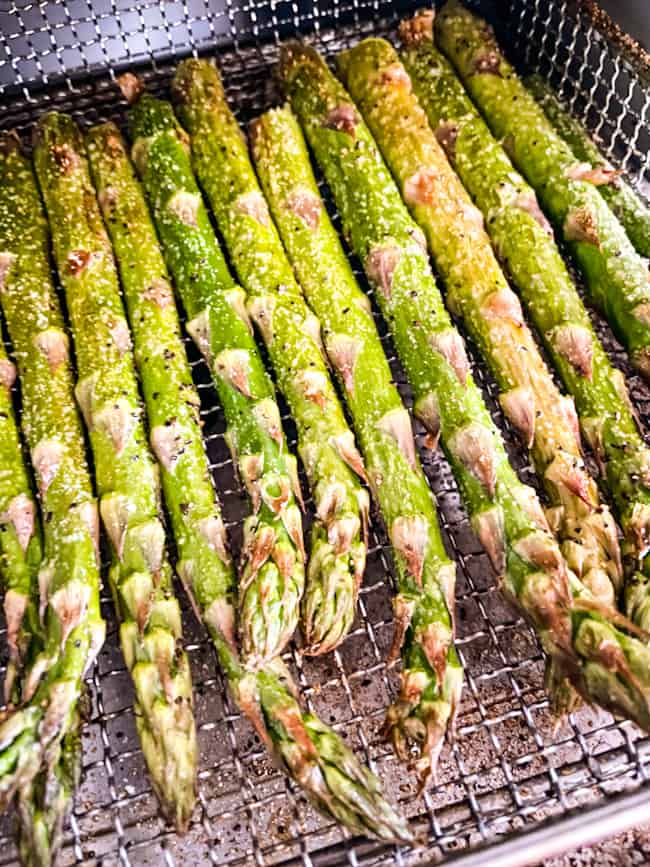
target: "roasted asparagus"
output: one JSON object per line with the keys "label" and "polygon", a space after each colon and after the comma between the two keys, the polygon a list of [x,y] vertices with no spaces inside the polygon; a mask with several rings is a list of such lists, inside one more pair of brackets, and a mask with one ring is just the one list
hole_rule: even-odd
{"label": "roasted asparagus", "polygon": [[[18,707],[42,707],[45,714],[40,730],[21,743],[17,767],[6,766],[7,781],[24,763],[38,774],[27,773],[18,784],[19,842],[23,863],[42,866],[53,863],[60,845],[62,829],[79,776],[81,757],[79,738],[83,684],[82,679],[103,643],[105,628],[99,610],[98,516],[74,394],[67,335],[50,273],[48,229],[32,167],[12,135],[0,140],[0,251],[4,265],[0,301],[12,342],[20,375],[22,399],[22,425],[34,469],[43,520],[43,558],[25,596],[15,596],[17,588],[11,584],[5,598],[12,663],[9,670],[18,675],[7,695]],[[28,560],[32,560],[37,538],[38,519],[33,501],[24,490],[3,512],[12,518]],[[24,712],[10,710],[3,729]],[[20,630],[20,611],[27,612],[28,629]],[[1,438],[5,451],[11,441],[6,431]],[[2,533],[3,545],[12,534]]]}
{"label": "roasted asparagus", "polygon": [[646,258],[650,258],[650,209],[630,185],[602,154],[587,132],[577,120],[567,111],[541,76],[533,75],[525,79],[524,83],[541,105],[556,131],[568,145],[577,159],[585,166],[586,176],[596,183],[598,190],[625,229],[630,240],[639,254]]}
{"label": "roasted asparagus", "polygon": [[245,523],[245,540],[241,556],[239,598],[239,628],[244,658],[252,662],[273,659],[286,645],[296,628],[304,583],[304,551],[296,463],[286,445],[273,388],[253,339],[241,289],[233,281],[215,236],[191,168],[186,137],[175,118],[170,104],[144,94],[130,111],[129,121],[133,141],[132,155],[149,200],[166,259],[188,318],[187,328],[210,367],[228,423],[227,439],[240,475],[249,493],[252,511]]}
{"label": "roasted asparagus", "polygon": [[112,252],[91,183],[82,135],[67,115],[52,113],[39,120],[33,157],[52,232],[54,255],[65,292],[75,346],[78,374],[76,394],[90,436],[102,520],[113,549],[109,578],[120,623],[120,638],[125,660],[135,687],[135,720],[151,779],[165,816],[181,831],[187,827],[195,801],[197,751],[189,662],[179,643],[182,637],[180,608],[173,592],[171,569],[167,558],[165,531],[160,514],[158,473],[146,441],[128,325],[124,313]]}
{"label": "roasted asparagus", "polygon": [[432,14],[424,13],[404,23],[400,33],[407,47],[403,55],[415,91],[439,140],[444,144],[449,158],[482,213],[497,254],[506,267],[564,384],[575,399],[583,435],[597,459],[606,488],[610,493],[625,537],[626,607],[629,616],[647,631],[650,627],[650,601],[646,583],[650,568],[644,539],[650,519],[650,485],[646,483],[650,454],[639,431],[622,372],[613,367],[591,325],[590,318],[571,279],[531,187],[519,175],[470,100],[448,61],[433,45]]}
{"label": "roasted asparagus", "polygon": [[392,544],[398,580],[398,594],[394,597],[395,631],[391,659],[401,651],[403,663],[401,697],[387,717],[401,756],[406,756],[406,731],[419,746],[417,769],[423,780],[434,767],[446,730],[452,727],[462,688],[462,669],[453,645],[453,625],[455,568],[445,552],[437,520],[435,504],[416,453],[410,419],[395,386],[367,300],[356,281],[342,247],[321,200],[300,128],[289,108],[269,111],[254,122],[251,133],[253,154],[264,192],[290,259],[310,305],[322,323],[325,348],[348,405],[358,435],[373,493],[379,504]]}
{"label": "roasted asparagus", "polygon": [[447,308],[463,322],[500,385],[500,405],[529,450],[535,468],[546,489],[551,506],[545,511],[567,564],[598,600],[613,606],[623,579],[617,529],[609,509],[601,502],[597,486],[584,465],[574,403],[559,392],[524,319],[519,302],[499,266],[483,226],[483,215],[474,205],[447,160],[428,123],[427,117],[411,87],[410,78],[392,46],[385,40],[372,37],[337,55],[337,68],[376,141],[412,215],[425,234],[431,254],[444,283]]}
{"label": "roasted asparagus", "polygon": [[413,388],[416,413],[430,429],[440,430],[440,440],[450,462],[476,530],[508,592],[534,624],[545,650],[582,695],[629,716],[647,729],[650,724],[650,672],[645,661],[650,650],[639,637],[627,634],[614,624],[623,617],[603,614],[599,605],[566,566],[534,492],[519,481],[509,463],[500,438],[473,382],[463,344],[446,313],[427,260],[422,232],[411,219],[371,135],[346,92],[314,50],[296,43],[285,46],[281,55],[280,78],[336,201],[345,233],[375,289],[375,295],[392,332],[399,355]]}
{"label": "roasted asparagus", "polygon": [[[185,581],[214,640],[222,667],[236,701],[254,724],[262,740],[318,807],[336,817],[355,833],[408,842],[412,838],[407,826],[382,797],[378,781],[356,758],[334,731],[301,708],[288,672],[280,660],[249,658],[244,666],[234,645],[232,623],[236,580],[221,543],[197,557],[189,544],[183,556]],[[232,346],[249,346],[251,362],[260,372],[254,383],[265,388],[268,401],[273,395],[244,321],[236,319],[244,328],[223,335],[218,314],[233,310],[232,306],[219,307],[219,284],[194,280],[207,251],[219,252],[207,221],[195,227],[174,223],[162,190],[171,198],[181,189],[198,196],[187,153],[173,126],[149,124],[149,163],[143,183],[151,197],[153,217],[185,307],[197,316],[205,309],[215,313],[207,344],[198,339],[204,353],[215,358]],[[169,287],[168,277],[144,199],[116,130],[108,125],[91,131],[91,158],[107,221],[114,237],[133,321],[157,301],[145,297],[148,281],[134,260],[146,250],[146,261],[156,266],[152,272]],[[172,488],[168,504],[177,543],[181,552],[196,531],[196,515],[186,504],[201,502],[214,517],[217,506],[204,455],[199,455],[201,437],[196,415],[177,405],[187,400],[190,389],[178,389],[176,376],[160,386],[160,399],[174,418],[186,417],[182,442],[190,448],[196,470],[181,474],[181,466],[189,464],[185,453],[167,467],[166,450],[160,452],[165,490]],[[255,457],[254,450],[261,442],[260,461],[268,455],[268,466],[281,466],[280,461],[290,454],[277,450],[277,436],[268,438],[255,406],[224,377],[222,367],[212,366],[229,424],[229,435],[240,447],[240,462]],[[184,368],[173,299],[163,310],[153,308],[134,333],[137,354],[144,361],[150,341],[160,341],[174,355],[175,366]],[[274,523],[275,511],[262,512],[264,492],[251,481],[251,494],[259,514],[273,516],[267,527],[277,534],[268,566],[279,570],[290,554],[300,530],[300,520],[287,524],[294,536],[284,536],[283,523]],[[139,244],[131,249],[124,227],[137,224]],[[246,551],[241,578],[246,578],[252,551]],[[271,619],[275,611],[262,608],[255,617]],[[142,116],[133,116],[133,127],[136,131]],[[154,405],[149,416],[161,420]],[[240,344],[229,344],[239,334]],[[166,113],[149,118],[164,120]],[[284,521],[291,520],[285,508]],[[239,601],[247,605],[251,596]]]}
{"label": "roasted asparagus", "polygon": [[500,139],[513,161],[539,195],[541,204],[556,225],[585,276],[591,299],[599,307],[630,354],[631,361],[645,377],[650,377],[650,286],[647,263],[635,250],[624,229],[596,189],[601,177],[576,158],[570,148],[555,131],[541,107],[527,90],[501,52],[490,27],[455,0],[450,0],[435,17],[435,39],[452,62],[495,136]]}
{"label": "roasted asparagus", "polygon": [[322,352],[319,321],[308,308],[291,269],[257,181],[239,125],[228,106],[218,72],[209,61],[192,59],[180,63],[171,87],[179,117],[190,137],[194,169],[211,205],[236,270],[247,295],[247,308],[265,342],[277,379],[297,425],[298,447],[313,496],[316,511],[302,612],[307,651],[314,654],[331,651],[345,637],[354,620],[357,597],[365,565],[367,542],[368,496],[360,481],[366,474],[352,434],[345,419]]}

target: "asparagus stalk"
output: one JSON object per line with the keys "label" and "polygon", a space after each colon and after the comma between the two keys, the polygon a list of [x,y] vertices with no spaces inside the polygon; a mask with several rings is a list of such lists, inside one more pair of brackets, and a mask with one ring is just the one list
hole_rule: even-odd
{"label": "asparagus stalk", "polygon": [[189,320],[187,329],[206,359],[213,376],[228,425],[227,438],[242,480],[250,495],[252,511],[246,521],[240,569],[239,606],[239,629],[244,660],[251,665],[275,658],[286,645],[296,628],[304,582],[304,553],[301,516],[296,500],[300,496],[295,459],[287,449],[273,388],[252,335],[240,287],[234,283],[216,239],[191,168],[186,137],[175,118],[170,104],[144,94],[131,110],[129,120],[134,143],[132,153],[145,190],[167,262]]}
{"label": "asparagus stalk", "polygon": [[227,553],[223,525],[203,446],[197,410],[198,400],[186,359],[170,281],[147,206],[118,129],[111,123],[92,128],[87,137],[88,155],[102,210],[118,261],[150,423],[151,437],[161,468],[163,488],[179,555],[178,568],[198,615],[208,628],[235,699],[250,717],[264,741],[318,806],[340,819],[355,831],[388,839],[410,840],[408,828],[381,797],[377,780],[361,766],[333,731],[299,707],[288,672],[278,660],[255,672],[247,671],[240,661],[234,639],[235,573]]}
{"label": "asparagus stalk", "polygon": [[75,391],[90,435],[100,502],[100,513],[113,550],[109,579],[120,621],[120,637],[125,660],[135,686],[136,723],[152,782],[166,817],[180,830],[186,829],[194,805],[197,754],[189,663],[181,647],[181,612],[173,592],[171,571],[165,550],[165,530],[159,514],[158,473],[146,444],[128,326],[124,313],[110,247],[92,187],[81,133],[69,117],[54,112],[41,119],[37,128],[34,156],[36,168],[52,231],[55,257],[65,291],[75,344],[79,380]]}
{"label": "asparagus stalk", "polygon": [[[625,535],[626,572],[634,575],[636,569],[650,577],[645,541],[650,518],[650,487],[647,480],[650,455],[639,432],[621,371],[612,366],[591,325],[590,318],[574,286],[538,206],[534,192],[518,174],[469,99],[448,61],[436,50],[432,40],[432,15],[426,12],[405,23],[400,31],[407,47],[403,57],[415,91],[439,140],[445,144],[448,157],[483,214],[496,252],[506,266],[567,390],[574,396],[584,437],[596,456]],[[646,630],[650,627],[647,579],[637,575],[627,582],[627,610],[631,618]]]}
{"label": "asparagus stalk", "polygon": [[[85,454],[83,434],[74,399],[67,334],[50,275],[48,229],[31,163],[20,151],[17,139],[7,135],[0,143],[0,253],[6,263],[0,294],[0,300],[19,369],[22,394],[22,423],[30,453],[45,522],[43,560],[39,567],[40,602],[35,603],[44,629],[44,645],[37,655],[32,648],[19,697],[26,702],[32,697],[49,664],[56,657],[71,631],[88,617],[88,627],[94,636],[93,659],[104,638],[104,626],[99,616],[98,522],[97,508]],[[33,501],[23,518],[27,532],[34,532],[35,509]]]}
{"label": "asparagus stalk", "polygon": [[414,393],[415,411],[430,429],[437,430],[478,535],[502,578],[502,585],[535,626],[543,646],[563,676],[568,676],[580,695],[633,718],[646,729],[650,723],[647,660],[650,650],[640,639],[614,626],[625,618],[602,611],[602,607],[566,567],[533,490],[521,484],[510,466],[501,440],[471,376],[462,341],[445,310],[428,263],[421,232],[411,218],[369,132],[344,89],[314,50],[294,43],[285,47],[281,56],[280,77],[339,208],[344,231],[374,287]]}
{"label": "asparagus stalk", "polygon": [[[42,558],[42,539],[37,507],[23,453],[23,448],[14,412],[12,390],[16,377],[16,366],[9,360],[3,340],[0,338],[0,577],[2,585],[9,657],[5,679],[5,700],[7,704],[20,702],[20,678],[27,653],[31,650],[38,631],[38,571]],[[6,234],[9,218],[14,218],[0,194],[0,299],[10,279],[16,253],[7,246]],[[6,134],[0,140],[0,171],[3,177],[18,147],[18,140]],[[11,190],[10,180],[0,193]]]}
{"label": "asparagus stalk", "polygon": [[575,157],[584,165],[589,177],[595,182],[600,193],[623,226],[631,242],[639,254],[646,258],[650,258],[650,209],[632,187],[606,159],[580,123],[566,110],[545,81],[540,75],[533,75],[525,79],[525,85],[541,105],[545,113],[555,130],[571,149]]}
{"label": "asparagus stalk", "polygon": [[85,138],[91,173],[120,274],[128,318],[134,343],[134,355],[142,386],[149,426],[151,446],[160,467],[163,493],[176,541],[178,560],[176,568],[195,610],[207,624],[218,648],[224,643],[234,652],[234,574],[228,552],[225,529],[212,483],[199,426],[199,400],[182,342],[172,288],[143,194],[135,177],[122,137],[114,124],[108,123],[91,129]]}
{"label": "asparagus stalk", "polygon": [[613,606],[623,578],[616,525],[607,507],[601,503],[596,485],[584,466],[574,403],[559,392],[526,324],[517,297],[510,288],[495,257],[483,227],[482,214],[477,210],[448,162],[411,87],[409,76],[392,46],[383,39],[367,39],[337,57],[338,70],[376,140],[414,218],[425,233],[432,256],[445,285],[447,307],[460,318],[478,346],[498,382],[501,406],[529,449],[533,463],[546,489],[550,504],[547,514],[568,566],[598,600]]}
{"label": "asparagus stalk", "polygon": [[436,17],[435,30],[438,44],[454,65],[495,136],[502,140],[513,161],[539,195],[542,206],[549,214],[584,274],[591,299],[602,311],[623,344],[627,347],[632,362],[645,377],[650,377],[650,284],[646,262],[634,249],[623,228],[596,189],[599,177],[577,160],[570,148],[554,130],[541,107],[526,89],[502,54],[488,25],[465,9],[455,0],[450,0]]}
{"label": "asparagus stalk", "polygon": [[[37,510],[23,456],[22,447],[15,419],[11,397],[11,388],[15,375],[14,365],[8,359],[4,345],[0,340],[0,510],[0,573],[3,585],[5,614],[8,632],[9,658],[5,680],[5,699],[8,704],[19,704],[24,661],[42,651],[42,632],[38,614],[39,602],[37,573],[41,560],[41,541]],[[47,805],[39,802],[31,782],[24,782],[20,790],[19,811],[21,818],[19,829],[21,860],[23,864],[37,864],[41,867],[52,863],[60,844],[60,834],[74,787],[58,786],[55,796],[49,797]],[[52,778],[50,774],[40,774],[43,779]],[[2,141],[3,148],[14,145]]]}
{"label": "asparagus stalk", "polygon": [[[5,616],[9,657],[5,679],[5,700],[8,706],[19,705],[24,677],[43,677],[46,658],[43,653],[44,632],[40,617],[38,570],[42,562],[42,540],[37,511],[13,410],[11,389],[15,376],[15,368],[8,358],[2,341],[0,341],[0,509],[0,574],[3,584]],[[78,718],[74,715],[59,747],[50,745],[45,769],[32,780],[25,779],[20,785],[18,801],[19,822],[18,835],[22,864],[43,867],[53,864],[60,848],[63,828],[79,778],[81,759]],[[6,164],[1,166],[0,174],[8,185],[0,191],[0,245],[4,246],[7,214],[5,197],[1,193],[18,192],[5,175]],[[0,139],[0,152],[7,157],[18,145],[13,138]],[[13,280],[7,288],[3,281],[0,293],[10,295],[14,285]],[[30,195],[31,169],[26,161],[28,173],[26,195]],[[24,408],[24,417],[29,416],[29,408]],[[25,673],[23,663],[33,671]],[[12,252],[4,249],[1,255]]]}
{"label": "asparagus stalk", "polygon": [[368,496],[360,482],[364,469],[332,383],[320,343],[320,325],[305,302],[272,221],[249,158],[246,142],[226,101],[219,74],[209,61],[189,59],[179,65],[171,87],[180,119],[190,136],[193,161],[199,182],[205,190],[235,268],[248,297],[248,309],[265,342],[280,386],[297,424],[299,453],[305,466],[316,509],[302,615],[308,653],[326,653],[338,645],[352,626],[365,563]]}
{"label": "asparagus stalk", "polygon": [[[24,646],[24,669],[13,693],[23,706],[7,716],[0,727],[3,772],[0,789],[3,804],[15,789],[19,790],[20,846],[23,863],[52,864],[60,846],[63,825],[78,779],[81,761],[79,735],[83,677],[104,642],[105,627],[99,609],[98,516],[85,454],[83,436],[74,399],[67,337],[50,274],[47,225],[33,171],[14,136],[5,136],[0,142],[0,258],[2,265],[0,300],[15,351],[21,379],[23,427],[34,467],[44,522],[44,556],[25,602],[31,624],[29,639]],[[24,540],[35,530],[35,507],[32,499],[26,511],[15,510]],[[16,618],[10,604],[8,620],[10,644],[15,640]]]}
{"label": "asparagus stalk", "polygon": [[[41,541],[36,502],[33,495],[29,476],[24,462],[22,446],[15,418],[11,391],[16,375],[15,367],[8,357],[2,339],[0,339],[0,574],[4,596],[4,607],[9,655],[5,684],[5,699],[8,703],[20,698],[16,691],[17,681],[22,671],[25,656],[30,646],[35,625],[31,610],[32,600],[37,597],[37,574],[41,559]],[[7,260],[4,250],[0,255],[0,271]],[[4,287],[7,274],[0,276],[0,286]],[[5,213],[0,209],[0,222]]]}
{"label": "asparagus stalk", "polygon": [[[400,754],[407,752],[401,729],[410,732],[420,748],[416,767],[423,779],[434,768],[446,729],[452,726],[462,687],[462,670],[452,642],[455,567],[446,554],[439,529],[434,502],[416,453],[409,416],[394,385],[366,297],[358,286],[337,235],[321,202],[300,127],[288,108],[267,111],[252,126],[252,150],[262,186],[286,250],[312,309],[322,322],[325,348],[337,376],[357,431],[371,485],[391,537],[397,570],[398,594],[394,599],[396,631],[391,658],[401,651],[404,664],[400,702],[388,712]],[[400,727],[392,725],[392,719],[403,720]]]}

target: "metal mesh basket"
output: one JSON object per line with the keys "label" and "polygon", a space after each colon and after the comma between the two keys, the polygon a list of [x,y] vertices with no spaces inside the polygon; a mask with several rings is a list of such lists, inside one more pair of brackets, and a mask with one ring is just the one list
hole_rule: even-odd
{"label": "metal mesh basket", "polygon": [[[552,852],[645,820],[650,800],[650,742],[630,723],[616,723],[608,713],[584,708],[555,730],[542,685],[543,657],[534,635],[499,594],[490,565],[470,529],[447,464],[424,449],[420,453],[437,498],[448,547],[458,563],[457,610],[458,648],[467,676],[455,743],[444,746],[436,782],[423,794],[378,735],[385,709],[395,692],[398,669],[384,664],[391,637],[391,567],[385,534],[375,513],[369,563],[354,629],[338,651],[324,658],[301,658],[294,648],[286,655],[308,703],[369,762],[427,843],[415,852],[352,838],[311,808],[296,787],[275,769],[254,733],[226,692],[209,639],[186,609],[185,640],[193,670],[200,749],[200,802],[188,835],[179,839],[159,819],[135,731],[131,685],[120,655],[110,600],[103,600],[109,635],[89,681],[93,714],[84,734],[84,773],[61,860],[61,864],[191,865],[416,865],[451,857],[472,865],[533,864]],[[33,3],[0,1],[0,109],[3,125],[26,135],[39,112],[54,107],[72,112],[82,123],[124,118],[124,105],[112,80],[117,69],[138,67],[153,90],[165,93],[176,59],[193,52],[218,54],[231,103],[243,123],[275,100],[271,72],[279,39],[299,33],[311,38],[328,54],[371,32],[391,35],[399,17],[416,6],[411,0],[193,0],[132,4],[126,0],[75,0]],[[616,163],[642,186],[650,181],[648,116],[650,97],[643,83],[644,75],[575,3],[552,0],[504,0],[476,4],[493,22],[516,63],[547,75]],[[187,345],[202,401],[206,445],[235,547],[246,504],[223,438],[224,423],[205,364]],[[474,354],[474,369],[522,479],[534,484],[534,476],[497,404],[495,387]],[[650,418],[650,393],[627,367],[624,355],[605,325],[594,320],[616,363],[624,368],[641,419]],[[0,866],[17,862],[10,817],[0,819]],[[395,377],[407,401],[411,398],[382,322],[378,321]]]}

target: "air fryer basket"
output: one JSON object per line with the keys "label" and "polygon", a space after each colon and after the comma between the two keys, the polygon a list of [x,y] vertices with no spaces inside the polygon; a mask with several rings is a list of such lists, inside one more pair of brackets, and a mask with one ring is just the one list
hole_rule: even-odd
{"label": "air fryer basket", "polygon": [[[301,658],[295,647],[286,655],[309,705],[336,728],[381,777],[388,792],[427,843],[415,852],[352,838],[317,812],[274,766],[227,693],[210,642],[186,605],[185,640],[193,671],[201,753],[200,800],[190,832],[180,839],[159,819],[135,731],[131,687],[118,646],[110,598],[103,601],[109,636],[90,677],[91,713],[84,735],[84,772],[61,859],[61,864],[190,865],[420,865],[448,857],[467,864],[510,865],[539,862],[547,855],[650,818],[650,742],[634,726],[595,709],[583,709],[554,729],[542,683],[543,657],[533,633],[501,597],[491,567],[471,531],[445,459],[424,449],[420,453],[437,499],[449,549],[457,561],[457,644],[467,675],[455,742],[444,747],[436,781],[423,793],[378,734],[385,710],[396,689],[398,667],[384,664],[392,634],[390,557],[383,528],[374,513],[370,557],[355,627],[339,650],[321,659]],[[397,20],[420,5],[409,0],[197,0],[133,3],[129,0],[75,0],[32,3],[0,2],[0,127],[17,129],[28,140],[32,121],[47,108],[70,111],[84,124],[111,118],[123,123],[125,108],[114,82],[115,73],[126,68],[140,70],[152,90],[165,95],[176,60],[194,52],[218,57],[231,102],[243,124],[277,100],[271,75],[279,40],[303,34],[329,55],[369,33],[393,35]],[[493,22],[504,45],[522,69],[542,71],[589,127],[614,162],[643,188],[650,182],[647,69],[626,43],[594,23],[592,5],[564,0],[502,0],[473,4]],[[246,504],[223,438],[224,423],[205,364],[187,345],[201,397],[206,445],[235,548]],[[473,351],[474,370],[524,481],[535,483],[533,474],[495,400],[496,389]],[[650,419],[650,392],[627,367],[625,357],[606,326],[595,317],[597,327],[616,363],[624,369],[642,422]],[[0,865],[16,863],[11,816],[0,817]],[[394,375],[407,401],[411,398],[384,327],[377,319]]]}

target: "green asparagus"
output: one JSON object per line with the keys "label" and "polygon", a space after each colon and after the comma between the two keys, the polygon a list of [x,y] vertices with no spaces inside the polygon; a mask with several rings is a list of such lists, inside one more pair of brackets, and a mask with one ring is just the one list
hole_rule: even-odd
{"label": "green asparagus", "polygon": [[[5,700],[10,707],[19,703],[24,660],[42,652],[42,632],[39,620],[39,596],[37,574],[42,554],[39,522],[14,415],[11,392],[16,370],[6,355],[4,343],[0,339],[0,510],[0,575],[2,579],[9,657],[5,682]],[[68,808],[70,791],[61,785],[55,798],[50,799],[41,819],[41,807],[29,781],[22,783],[19,799],[21,822],[19,827],[21,858],[23,864],[37,864],[41,867],[51,864],[58,848],[59,834]],[[0,145],[4,151],[10,143],[2,141]],[[36,846],[35,839],[42,837],[42,845]],[[42,822],[44,830],[36,832]]]}
{"label": "green asparagus", "polygon": [[[22,671],[25,656],[30,646],[34,627],[30,610],[32,599],[38,597],[37,574],[41,559],[41,542],[36,503],[32,492],[30,480],[24,461],[22,446],[15,419],[11,391],[15,378],[15,367],[8,358],[3,342],[0,337],[0,576],[2,583],[9,658],[5,683],[5,697],[7,702],[20,699],[16,693],[17,681]],[[0,294],[4,288],[7,270],[11,267],[12,253],[2,251],[0,255]],[[0,197],[0,221],[4,214]]]}
{"label": "green asparagus", "polygon": [[162,487],[176,542],[178,560],[176,568],[195,610],[208,625],[217,647],[225,642],[234,652],[234,574],[227,549],[225,529],[212,484],[199,425],[199,401],[182,341],[173,292],[148,209],[118,129],[114,124],[108,123],[91,129],[85,138],[91,173],[120,273],[127,312],[134,343],[134,354],[142,386],[148,418],[151,445],[161,470]]}
{"label": "green asparagus", "polygon": [[258,734],[274,751],[283,767],[300,784],[314,804],[337,819],[354,833],[394,842],[413,843],[413,837],[406,823],[383,798],[380,783],[376,776],[359,762],[341,737],[311,713],[303,711],[295,697],[290,679],[281,661],[277,659],[256,673],[252,694],[248,691],[246,681],[241,684],[239,692],[243,706],[252,715],[245,695],[250,695],[259,702],[261,714],[256,723]]}
{"label": "green asparagus", "polygon": [[[64,824],[72,805],[72,799],[80,781],[82,761],[81,729],[83,717],[76,708],[63,738],[57,746],[48,752],[45,769],[20,791],[17,804],[19,821],[18,842],[22,867],[47,867],[56,863],[57,856],[62,844]],[[80,697],[81,705],[87,702],[87,692],[83,691]]]}
{"label": "green asparagus", "polygon": [[414,392],[415,411],[430,429],[440,430],[440,438],[479,537],[502,579],[502,585],[535,626],[542,644],[563,677],[567,675],[580,694],[633,719],[647,729],[650,723],[650,671],[647,667],[650,650],[635,634],[626,634],[614,623],[628,623],[622,616],[605,611],[565,565],[534,492],[519,481],[509,463],[500,438],[472,378],[462,340],[450,322],[430,269],[421,231],[410,216],[370,134],[346,92],[314,50],[293,43],[281,52],[280,78],[326,178],[341,215],[344,231],[368,276],[393,335],[398,352]]}
{"label": "green asparagus", "polygon": [[[410,840],[408,828],[381,797],[376,779],[359,764],[335,733],[298,706],[288,672],[278,659],[252,672],[241,665],[234,639],[235,573],[226,551],[225,535],[202,441],[197,409],[198,397],[193,385],[185,355],[170,281],[143,194],[119,133],[112,123],[93,128],[88,135],[88,151],[93,177],[120,268],[150,422],[152,442],[162,469],[162,483],[179,554],[178,568],[197,613],[208,629],[236,701],[251,719],[265,743],[316,804],[348,825],[354,831],[389,839]],[[174,430],[173,438],[166,435],[169,428]]]}
{"label": "green asparagus", "polygon": [[[104,628],[98,613],[99,573],[97,559],[98,531],[97,508],[85,455],[83,435],[74,399],[67,335],[50,274],[48,229],[30,161],[20,152],[17,140],[7,136],[1,142],[0,225],[0,247],[7,264],[0,293],[0,301],[18,364],[22,393],[22,422],[34,469],[45,522],[43,561],[39,568],[40,605],[47,641],[41,653],[31,658],[20,693],[23,701],[31,699],[46,669],[70,633],[88,615],[90,629],[97,632],[95,644],[103,642]],[[33,526],[35,509],[31,505],[28,523]]]}
{"label": "green asparagus", "polygon": [[464,322],[499,384],[501,406],[530,451],[534,467],[544,484],[551,505],[546,513],[567,564],[597,599],[613,606],[623,578],[617,528],[608,508],[601,503],[597,487],[583,463],[574,402],[560,393],[523,318],[520,304],[499,266],[483,227],[482,213],[476,209],[445,156],[411,87],[410,78],[392,46],[385,39],[367,39],[337,57],[337,69],[375,138],[413,216],[425,234],[437,268],[445,285],[447,307]]}
{"label": "green asparagus", "polygon": [[36,170],[52,230],[54,254],[65,291],[75,345],[79,380],[75,391],[90,435],[100,502],[100,513],[113,549],[109,578],[120,623],[120,637],[125,660],[135,686],[135,719],[152,782],[165,815],[180,831],[186,828],[194,806],[197,753],[189,662],[181,646],[181,612],[173,592],[171,571],[165,550],[165,531],[159,512],[158,475],[146,442],[128,326],[124,314],[112,254],[91,183],[81,133],[69,117],[54,112],[41,119],[36,130],[34,155]]}
{"label": "green asparagus", "polygon": [[239,629],[244,659],[250,665],[275,658],[287,644],[296,628],[304,582],[304,553],[296,463],[286,445],[273,388],[252,335],[241,289],[234,283],[216,239],[191,168],[186,137],[175,118],[170,104],[144,94],[131,110],[129,120],[133,143],[132,156],[141,178],[163,246],[164,255],[189,320],[187,329],[208,362],[228,424],[227,440],[251,501],[252,512],[246,520],[240,569],[239,604]]}
{"label": "green asparagus", "polygon": [[435,18],[436,41],[452,62],[494,134],[501,139],[513,161],[539,195],[542,206],[555,223],[584,274],[591,299],[601,309],[619,338],[629,351],[632,362],[645,377],[650,377],[650,286],[647,263],[635,250],[621,225],[584,172],[585,168],[555,131],[540,106],[526,89],[500,51],[492,31],[486,23],[465,9],[455,0],[450,0]]}
{"label": "green asparagus", "polygon": [[332,383],[320,343],[320,325],[305,302],[268,211],[249,158],[246,142],[226,101],[219,74],[209,61],[189,59],[179,65],[171,87],[180,120],[189,134],[195,172],[209,200],[235,268],[247,295],[247,307],[265,342],[280,386],[297,424],[299,453],[307,474],[316,509],[302,615],[308,653],[327,653],[340,643],[352,625],[365,564],[368,496],[358,477],[365,478],[364,468]]}
{"label": "green asparagus", "polygon": [[569,114],[541,76],[533,75],[525,79],[525,84],[539,102],[556,131],[571,149],[574,155],[584,165],[584,177],[597,185],[598,190],[621,223],[635,248],[640,255],[646,258],[650,258],[650,209],[618,171],[607,161],[581,124]]}
{"label": "green asparagus", "polygon": [[[38,629],[38,620],[33,611],[34,602],[38,610],[38,572],[42,556],[42,541],[36,503],[23,453],[23,448],[14,413],[12,390],[16,376],[15,366],[9,359],[2,339],[0,337],[0,577],[2,585],[9,657],[5,679],[5,699],[8,704],[20,702],[20,678],[26,656],[33,646],[32,642]],[[9,280],[16,254],[11,248],[5,249],[5,229],[9,216],[4,199],[0,196],[0,300]],[[18,140],[11,136],[3,136],[0,140],[0,171],[3,175],[13,161],[13,155],[19,146]]]}
{"label": "green asparagus", "polygon": [[[396,629],[391,658],[401,650],[404,663],[400,703],[391,711],[391,717],[404,718],[404,726],[420,746],[417,768],[422,779],[434,768],[446,729],[452,726],[462,687],[462,670],[453,646],[453,622],[455,567],[445,552],[437,520],[435,505],[416,453],[409,416],[394,384],[367,300],[356,281],[336,233],[323,207],[300,128],[288,108],[269,111],[253,123],[252,149],[263,190],[290,259],[311,306],[322,323],[325,348],[346,399],[359,438],[371,486],[389,531],[397,566],[398,594],[394,599]],[[405,754],[406,743],[396,742],[401,755]]]}
{"label": "green asparagus", "polygon": [[[625,571],[633,575],[637,569],[650,576],[645,540],[650,524],[650,486],[647,481],[650,456],[637,426],[622,373],[612,366],[591,325],[590,318],[572,282],[532,190],[514,168],[469,99],[448,61],[435,49],[432,38],[433,15],[426,12],[404,23],[400,33],[407,46],[403,56],[415,91],[459,176],[486,218],[486,226],[498,255],[506,266],[564,384],[576,401],[583,435],[597,459],[625,535]],[[637,575],[627,583],[627,610],[631,618],[646,630],[650,629],[650,614],[646,581]]]}
{"label": "green asparagus", "polygon": [[[20,847],[23,864],[52,864],[60,845],[63,823],[70,806],[80,768],[79,733],[79,703],[82,699],[84,676],[104,641],[105,628],[99,609],[98,518],[73,391],[67,337],[50,274],[48,231],[35,177],[15,138],[6,135],[0,142],[0,256],[3,261],[0,300],[14,348],[21,379],[23,427],[35,472],[44,523],[44,555],[27,604],[32,625],[29,643],[24,646],[24,669],[12,692],[21,707],[8,715],[0,726],[2,746],[2,778],[0,792],[3,803],[17,788],[20,822]],[[35,512],[33,501],[23,517],[22,532],[34,526]],[[10,635],[16,627],[14,616],[8,617]]]}

